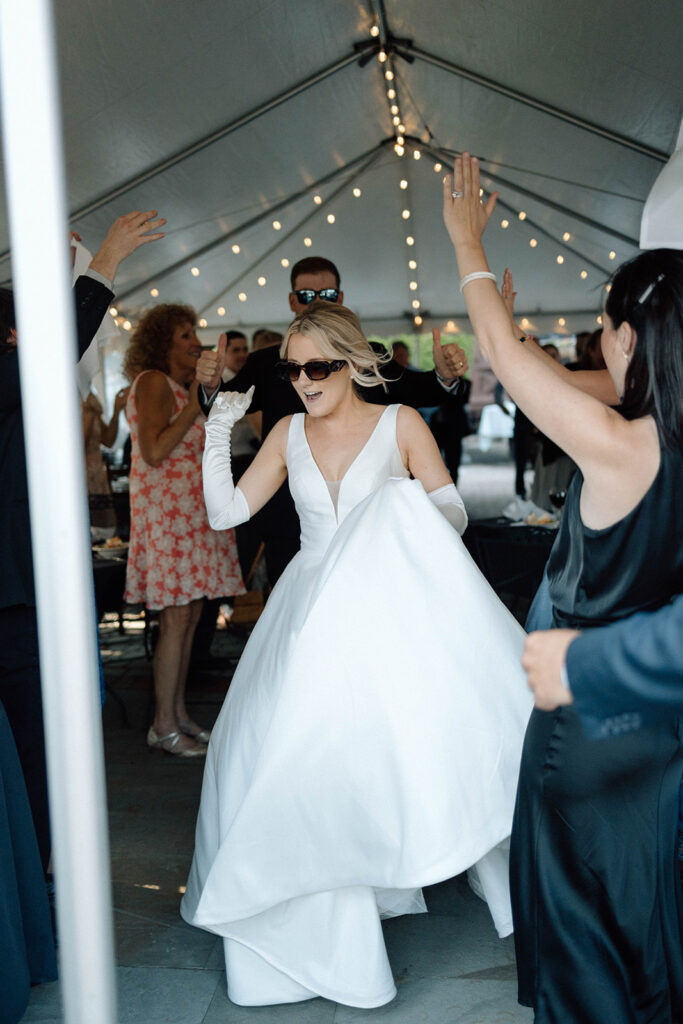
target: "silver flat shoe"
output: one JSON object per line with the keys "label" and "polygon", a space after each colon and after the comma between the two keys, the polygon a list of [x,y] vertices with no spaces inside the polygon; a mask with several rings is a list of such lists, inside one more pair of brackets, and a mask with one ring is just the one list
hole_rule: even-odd
{"label": "silver flat shoe", "polygon": [[179,730],[185,735],[194,739],[201,744],[208,745],[211,735],[211,730],[205,729],[201,729],[197,732],[193,731],[191,723],[184,722],[179,724]]}
{"label": "silver flat shoe", "polygon": [[160,750],[170,755],[181,758],[188,759],[195,759],[205,757],[206,753],[206,746],[198,744],[195,748],[187,748],[175,749],[181,737],[181,733],[176,730],[163,737],[159,736],[154,727],[150,727],[147,734],[147,744],[150,750]]}

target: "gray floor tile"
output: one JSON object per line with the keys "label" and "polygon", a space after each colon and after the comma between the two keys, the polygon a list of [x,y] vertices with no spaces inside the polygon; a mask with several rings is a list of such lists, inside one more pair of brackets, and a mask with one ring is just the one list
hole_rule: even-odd
{"label": "gray floor tile", "polygon": [[310,1000],[293,1004],[258,1007],[242,1007],[230,1002],[227,996],[224,976],[217,988],[203,1024],[334,1024],[337,1004],[321,999]]}
{"label": "gray floor tile", "polygon": [[27,1022],[45,1024],[58,1024],[62,1019],[61,997],[59,982],[39,985],[31,989],[28,1008],[22,1021]]}
{"label": "gray floor tile", "polygon": [[357,1024],[362,1021],[376,1021],[382,1024],[532,1024],[533,1014],[516,1003],[516,984],[512,982],[481,982],[458,979],[429,979],[407,980],[399,985],[397,999],[383,1007],[366,1011],[339,1005],[333,1024]]}
{"label": "gray floor tile", "polygon": [[221,978],[220,972],[193,970],[177,970],[160,967],[120,967],[118,973],[119,1024],[202,1024]]}
{"label": "gray floor tile", "polygon": [[467,916],[434,916],[426,914],[402,917],[386,922],[384,929],[385,939],[392,968],[396,977],[423,978],[452,978],[470,975],[474,972],[493,969],[503,978],[514,977],[514,949],[512,939],[500,940],[497,936],[486,907],[482,905],[482,915],[477,907]]}
{"label": "gray floor tile", "polygon": [[[115,915],[116,935],[116,953],[117,963],[123,966],[164,966],[174,968],[207,968],[210,956],[219,941],[215,935],[189,926],[180,920],[172,926],[151,921],[133,914],[117,911]],[[218,969],[223,967],[219,962]]]}

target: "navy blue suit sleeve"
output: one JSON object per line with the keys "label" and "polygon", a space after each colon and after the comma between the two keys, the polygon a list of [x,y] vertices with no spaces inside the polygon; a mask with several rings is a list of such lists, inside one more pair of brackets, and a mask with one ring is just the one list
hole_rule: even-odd
{"label": "navy blue suit sleeve", "polygon": [[610,626],[587,631],[573,641],[568,650],[566,664],[569,683],[575,702],[576,710],[583,716],[594,718],[635,713],[650,719],[683,713],[683,595],[678,595],[673,602],[654,612],[643,612]]}
{"label": "navy blue suit sleeve", "polygon": [[94,337],[111,302],[114,297],[114,293],[99,281],[84,274],[76,280],[73,290],[76,312],[76,319],[78,354],[78,360],[82,357]]}

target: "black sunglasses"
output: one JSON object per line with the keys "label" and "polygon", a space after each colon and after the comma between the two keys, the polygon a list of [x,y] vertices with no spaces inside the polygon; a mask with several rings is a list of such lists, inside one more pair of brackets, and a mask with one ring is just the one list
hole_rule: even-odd
{"label": "black sunglasses", "polygon": [[347,364],[345,360],[334,360],[330,361],[318,360],[312,360],[302,364],[290,361],[281,361],[276,364],[276,371],[279,378],[286,382],[298,382],[302,369],[310,381],[321,381],[328,378],[331,373],[341,370]]}
{"label": "black sunglasses", "polygon": [[318,297],[324,301],[337,302],[339,297],[339,290],[336,288],[324,288],[319,290],[309,289],[298,289],[294,291],[298,301],[303,305],[307,305],[312,302]]}

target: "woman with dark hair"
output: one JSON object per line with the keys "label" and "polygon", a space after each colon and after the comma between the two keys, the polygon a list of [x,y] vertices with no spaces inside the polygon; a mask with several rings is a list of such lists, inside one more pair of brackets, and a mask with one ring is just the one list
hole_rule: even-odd
{"label": "woman with dark hair", "polygon": [[[655,610],[683,588],[683,253],[667,250],[645,252],[620,268],[614,276],[603,313],[602,348],[609,378],[622,406],[617,412],[572,385],[578,376],[555,365],[516,331],[488,268],[480,238],[497,201],[495,194],[481,204],[478,162],[464,153],[444,183],[444,221],[455,247],[463,290],[477,339],[512,398],[537,426],[572,457],[579,467],[569,488],[562,523],[547,567],[554,624],[584,630],[622,620],[638,610]],[[526,733],[511,850],[511,875],[520,1003],[534,1007],[537,1023],[576,1021],[585,1024],[662,1024],[683,1019],[683,953],[681,947],[681,897],[676,860],[678,793],[683,767],[678,718],[645,728],[620,720],[600,743],[588,739],[572,706],[549,712],[534,710]],[[610,389],[602,373],[595,373],[594,395],[610,401]]]}
{"label": "woman with dark hair", "polygon": [[195,367],[202,348],[195,332],[196,314],[190,306],[166,304],[154,307],[142,317],[131,339],[123,370],[132,382],[126,412],[131,431],[132,449],[130,480],[131,526],[125,600],[159,611],[159,638],[154,654],[155,717],[147,735],[148,747],[186,758],[204,757],[210,733],[188,718],[184,694],[192,642],[204,598],[226,597],[244,591],[233,530],[218,534],[210,529],[202,496],[201,465],[204,438],[203,417],[198,403]]}

